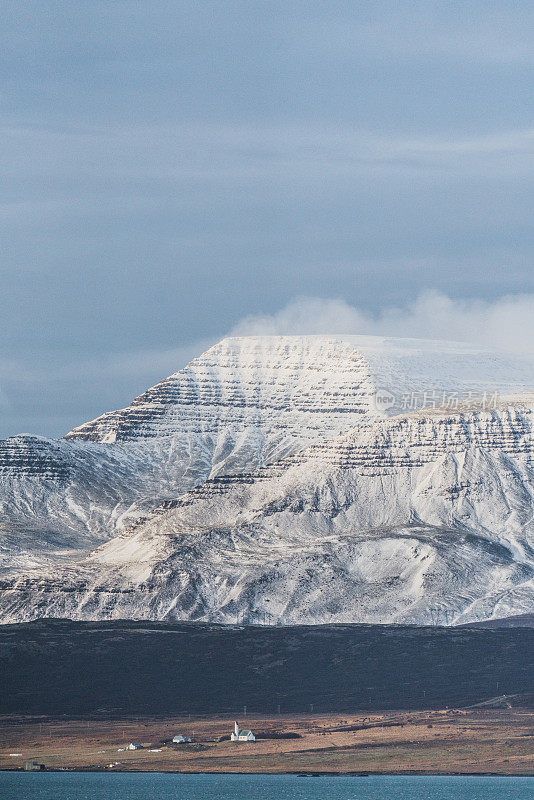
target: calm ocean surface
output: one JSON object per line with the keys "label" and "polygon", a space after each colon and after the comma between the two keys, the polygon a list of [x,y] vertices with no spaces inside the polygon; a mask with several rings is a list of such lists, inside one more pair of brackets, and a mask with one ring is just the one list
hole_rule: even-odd
{"label": "calm ocean surface", "polygon": [[534,796],[534,778],[462,777],[417,777],[389,776],[351,777],[309,777],[257,775],[182,775],[106,773],[49,773],[37,774],[0,772],[0,800],[153,800],[234,800],[238,797],[262,800],[402,800],[531,800]]}

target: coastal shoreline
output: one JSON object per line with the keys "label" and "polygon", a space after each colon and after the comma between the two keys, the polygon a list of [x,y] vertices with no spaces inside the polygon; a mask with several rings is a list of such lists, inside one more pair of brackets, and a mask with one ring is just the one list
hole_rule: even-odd
{"label": "coastal shoreline", "polygon": [[[120,774],[151,774],[174,775],[215,775],[222,776],[241,775],[258,776],[262,775],[285,776],[292,776],[306,778],[335,777],[371,777],[384,776],[399,777],[403,776],[410,777],[491,777],[514,778],[534,778],[534,771],[522,773],[480,772],[432,772],[403,770],[382,772],[378,771],[317,772],[309,773],[289,771],[281,772],[258,772],[230,771],[224,772],[169,770],[126,769],[128,770],[113,769],[113,773]],[[52,773],[57,774],[67,773],[72,774],[109,774],[111,770],[103,768],[86,769],[66,768],[46,769],[38,774]],[[0,768],[0,773],[23,774],[25,770],[18,768]]]}
{"label": "coastal shoreline", "polygon": [[[113,719],[55,719],[19,717],[0,718],[0,771],[19,772],[26,761],[34,760],[52,772],[131,772],[173,774],[223,774],[326,776],[412,775],[534,777],[534,710],[529,707],[510,708],[444,709],[366,713],[278,715],[247,715],[246,725],[259,736],[255,742],[229,742],[228,735],[233,723],[232,716]],[[192,735],[192,744],[172,744],[172,737],[178,733]],[[127,750],[129,741],[142,743],[141,749]]]}

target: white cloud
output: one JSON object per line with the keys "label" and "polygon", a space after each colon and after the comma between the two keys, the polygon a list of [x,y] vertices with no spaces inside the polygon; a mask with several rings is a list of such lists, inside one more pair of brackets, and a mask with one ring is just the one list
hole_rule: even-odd
{"label": "white cloud", "polygon": [[373,315],[340,299],[301,298],[294,300],[278,312],[247,317],[234,327],[232,335],[319,334],[364,334],[466,341],[521,352],[534,353],[534,294],[522,294],[503,297],[494,301],[472,300],[456,300],[436,292],[422,293],[413,303],[402,307],[388,307]]}

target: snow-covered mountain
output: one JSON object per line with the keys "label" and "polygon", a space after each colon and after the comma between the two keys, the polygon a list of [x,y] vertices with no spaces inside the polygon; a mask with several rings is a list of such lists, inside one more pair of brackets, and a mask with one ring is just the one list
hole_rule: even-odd
{"label": "snow-covered mountain", "polygon": [[61,441],[19,436],[0,443],[2,569],[0,620],[9,621],[57,615],[81,619],[126,617],[257,621],[270,623],[352,621],[460,622],[527,612],[534,609],[534,487],[532,465],[533,362],[462,344],[362,337],[250,337],[227,339],[133,401],[132,405],[74,429]]}

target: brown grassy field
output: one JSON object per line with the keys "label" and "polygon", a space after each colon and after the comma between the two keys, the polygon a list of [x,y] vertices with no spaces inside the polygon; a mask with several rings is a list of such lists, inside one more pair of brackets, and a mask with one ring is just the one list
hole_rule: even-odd
{"label": "brown grassy field", "polygon": [[[475,709],[467,711],[423,711],[368,714],[328,714],[289,716],[249,716],[239,722],[255,732],[298,733],[300,738],[259,740],[254,743],[235,743],[217,740],[233,728],[233,718],[182,718],[167,719],[143,718],[120,721],[58,721],[42,718],[0,717],[0,769],[20,768],[26,759],[34,759],[53,769],[165,771],[172,772],[256,772],[269,773],[292,772],[346,773],[353,772],[394,773],[490,773],[507,775],[534,774],[534,711],[526,708],[508,709]],[[166,746],[161,743],[179,732],[194,737],[194,745]],[[119,751],[132,740],[145,746],[140,751]]]}

